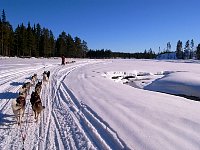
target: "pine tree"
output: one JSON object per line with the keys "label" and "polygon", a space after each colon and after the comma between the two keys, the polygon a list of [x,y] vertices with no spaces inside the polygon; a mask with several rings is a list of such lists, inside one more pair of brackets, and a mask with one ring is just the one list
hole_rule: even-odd
{"label": "pine tree", "polygon": [[194,40],[192,38],[191,43],[190,45],[192,50],[194,47]]}
{"label": "pine tree", "polygon": [[20,31],[19,44],[19,48],[20,52],[19,55],[25,57],[23,56],[28,56],[29,54],[29,52],[27,50],[27,36],[26,31],[27,33],[26,28],[23,24],[23,22],[20,26]]}
{"label": "pine tree", "polygon": [[30,27],[30,22],[28,22],[27,33],[27,50],[28,52],[30,57],[31,57],[33,53],[34,46],[35,42],[34,44],[35,40],[34,42],[34,37],[31,26]]}
{"label": "pine tree", "polygon": [[188,49],[190,46],[190,41],[188,41],[190,40],[186,41],[185,48],[186,49]]}
{"label": "pine tree", "polygon": [[4,48],[4,38],[5,40],[4,35],[5,37],[4,33],[5,35],[5,31],[6,17],[4,9],[2,12],[1,18],[2,16],[1,23],[1,55],[5,56],[3,55],[5,55]]}
{"label": "pine tree", "polygon": [[184,57],[185,59],[189,59],[190,53],[189,55],[190,49],[190,41],[189,40],[187,41],[186,42],[184,50]]}
{"label": "pine tree", "polygon": [[83,40],[82,43],[83,56],[81,57],[85,58],[88,51],[87,42]]}
{"label": "pine tree", "polygon": [[183,59],[182,45],[182,42],[179,40],[177,43],[176,53],[176,57],[179,59]]}
{"label": "pine tree", "polygon": [[37,53],[36,50],[37,46],[36,37],[36,30],[35,23],[33,27],[31,27],[31,35],[32,39],[31,37],[32,41],[31,39],[32,43],[31,41],[32,44],[31,55],[31,57],[37,57]]}
{"label": "pine tree", "polygon": [[52,57],[53,56],[54,58],[55,54],[55,42],[53,33],[50,29],[49,36],[49,43],[50,49],[50,53],[49,57]]}
{"label": "pine tree", "polygon": [[3,8],[2,15],[2,22],[5,24],[7,22],[6,17],[5,10]]}
{"label": "pine tree", "polygon": [[14,47],[14,34],[13,29],[9,22],[8,23],[8,28],[7,26],[8,30],[8,45],[7,49],[8,47],[7,52],[7,56],[14,56],[15,55],[14,52],[15,54]]}
{"label": "pine tree", "polygon": [[45,28],[44,29],[43,27],[41,36],[40,49],[40,56],[43,57],[48,57],[50,52],[49,41],[49,30]]}
{"label": "pine tree", "polygon": [[143,54],[143,58],[147,59],[148,58],[148,54],[146,48]]}
{"label": "pine tree", "polygon": [[84,57],[83,56],[83,52],[81,43],[81,39],[77,37],[75,37],[74,44],[75,44],[75,48],[74,53],[75,51],[74,56],[78,58]]}
{"label": "pine tree", "polygon": [[199,61],[200,59],[200,44],[198,44],[196,52],[196,56]]}
{"label": "pine tree", "polygon": [[72,57],[72,58],[76,56],[75,51],[75,46],[74,41],[71,35],[69,33],[66,38],[67,50],[67,55],[68,57]]}
{"label": "pine tree", "polygon": [[190,45],[190,49],[191,47],[190,52],[190,58],[191,60],[194,56],[194,40],[192,38]]}
{"label": "pine tree", "polygon": [[39,57],[40,56],[39,52],[40,54],[40,49],[41,35],[41,27],[39,23],[36,25],[35,38],[36,42],[35,40],[36,44],[36,57]]}
{"label": "pine tree", "polygon": [[167,52],[170,52],[171,48],[171,43],[169,41],[167,44]]}
{"label": "pine tree", "polygon": [[20,54],[19,50],[20,46],[20,27],[19,24],[15,30],[14,35],[14,52],[15,50],[14,56],[18,56],[19,58]]}
{"label": "pine tree", "polygon": [[67,45],[66,41],[67,37],[66,33],[63,31],[59,36],[56,42],[56,56],[60,56],[60,58],[63,54],[66,58],[68,56],[67,49]]}
{"label": "pine tree", "polygon": [[2,12],[1,30],[1,55],[6,56],[10,56],[11,52],[13,49],[13,31],[12,27],[8,21],[6,19],[6,15],[4,9]]}

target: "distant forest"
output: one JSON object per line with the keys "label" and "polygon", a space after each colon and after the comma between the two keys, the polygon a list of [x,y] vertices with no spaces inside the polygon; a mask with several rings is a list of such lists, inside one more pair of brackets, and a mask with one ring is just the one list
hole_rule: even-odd
{"label": "distant forest", "polygon": [[[171,53],[171,45],[169,41],[167,44],[167,49],[161,52],[159,47],[159,52],[157,55],[151,48],[148,50],[144,50],[144,52],[129,53],[119,52],[113,52],[110,50],[104,49],[96,50],[88,49],[87,42],[78,37],[73,37],[69,34],[64,31],[56,38],[54,36],[52,31],[47,28],[43,27],[38,23],[31,26],[29,21],[26,27],[23,23],[18,25],[14,30],[12,26],[6,18],[6,14],[3,9],[0,19],[0,56],[7,56],[11,57],[15,56],[20,57],[59,57],[63,55],[69,58],[95,58],[99,59],[104,58],[120,58],[153,59],[162,54],[167,53]],[[196,48],[194,45],[194,41],[187,41],[183,49],[182,42],[179,40],[177,43],[176,51],[175,51],[177,59],[200,59],[200,43]]]}
{"label": "distant forest", "polygon": [[97,50],[92,50],[87,48],[87,42],[78,37],[77,36],[73,38],[70,34],[68,34],[64,31],[59,35],[56,40],[52,31],[47,28],[43,27],[38,23],[31,26],[30,21],[26,27],[23,23],[18,25],[15,30],[6,18],[6,14],[3,9],[0,19],[0,55],[3,56],[31,57],[59,57],[63,55],[66,57],[79,58],[136,58],[155,58],[156,56],[152,50],[146,51],[143,53],[131,53],[113,52],[110,50],[103,50],[105,49]]}
{"label": "distant forest", "polygon": [[70,34],[66,34],[66,32],[62,32],[56,40],[55,38],[52,31],[46,28],[42,28],[40,24],[39,23],[35,25],[31,26],[29,21],[27,28],[23,23],[17,26],[15,30],[13,30],[13,28],[11,24],[6,19],[6,15],[4,10],[3,9],[2,14],[0,20],[0,55],[5,56],[31,57],[57,57],[63,55],[67,57],[79,57],[81,58],[86,57],[87,51],[88,51],[87,44],[84,40],[82,40],[78,37],[73,38]]}

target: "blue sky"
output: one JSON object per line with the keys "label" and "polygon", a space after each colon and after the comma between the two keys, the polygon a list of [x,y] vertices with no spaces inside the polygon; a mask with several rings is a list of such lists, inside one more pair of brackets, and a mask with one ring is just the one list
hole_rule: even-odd
{"label": "blue sky", "polygon": [[199,10],[200,4],[200,0],[122,0],[28,0],[0,0],[0,11],[5,9],[8,21],[15,27],[23,22],[26,26],[29,20],[32,25],[35,23],[40,23],[42,27],[46,27],[52,30],[56,38],[63,31],[70,34],[74,37],[77,36],[84,40],[88,43],[88,47],[92,49],[110,49],[113,51],[134,52],[143,51],[146,49],[152,48],[156,53],[161,46],[161,50],[165,48],[168,42],[171,42],[172,49],[175,49],[178,40],[182,40],[184,45],[187,40],[194,39],[196,46],[200,41],[200,15]]}

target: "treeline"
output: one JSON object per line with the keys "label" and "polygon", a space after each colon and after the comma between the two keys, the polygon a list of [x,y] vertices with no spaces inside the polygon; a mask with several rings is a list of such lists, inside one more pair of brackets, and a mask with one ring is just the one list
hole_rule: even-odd
{"label": "treeline", "polygon": [[196,57],[197,55],[197,51],[194,45],[194,43],[193,38],[190,42],[190,40],[187,40],[184,47],[183,46],[182,40],[181,42],[180,39],[177,43],[176,50],[176,57],[179,59],[189,59],[198,58]]}
{"label": "treeline", "polygon": [[[52,31],[47,28],[43,27],[38,23],[31,26],[29,21],[26,27],[23,23],[18,25],[14,30],[12,26],[7,20],[5,12],[3,9],[0,19],[0,56],[6,56],[29,57],[59,57],[63,55],[66,57],[81,58],[108,58],[106,59],[113,58],[123,58],[150,59],[154,59],[158,55],[166,53],[171,53],[171,43],[169,42],[167,43],[167,47],[164,51],[160,52],[160,46],[159,48],[159,52],[157,55],[152,49],[146,50],[143,52],[130,53],[118,52],[113,52],[110,50],[105,49],[97,50],[89,50],[87,46],[87,42],[83,40],[78,37],[73,37],[69,34],[64,31],[56,38],[54,36]],[[178,59],[200,59],[200,43],[196,46],[194,45],[194,41],[187,40],[184,47],[181,40],[178,40],[175,52]]]}
{"label": "treeline", "polygon": [[7,20],[4,9],[0,18],[0,55],[3,56],[31,57],[59,57],[63,55],[66,57],[81,58],[86,58],[84,57],[91,58],[138,58],[138,59],[142,58],[151,59],[156,57],[156,55],[151,49],[148,51],[145,50],[143,53],[133,53],[113,52],[110,50],[88,50],[87,43],[86,41],[82,40],[78,37],[73,38],[70,34],[65,34],[67,33],[63,31],[56,40],[52,31],[47,28],[43,27],[38,23],[31,26],[29,21],[26,27],[23,23],[18,25],[14,30],[12,26]]}
{"label": "treeline", "polygon": [[156,56],[155,52],[150,49],[147,51],[146,49],[144,52],[136,53],[131,53],[117,52],[113,52],[110,50],[106,50],[103,49],[99,50],[89,50],[87,54],[87,57],[90,58],[98,58],[96,59],[101,58],[120,58],[129,59],[133,58],[140,59],[152,59],[156,58]]}
{"label": "treeline", "polygon": [[191,42],[190,40],[187,40],[184,47],[183,46],[182,40],[181,42],[180,39],[177,43],[176,50],[176,55],[178,59],[200,59],[200,44],[197,45],[199,46],[195,46],[194,44],[194,40],[192,38]]}
{"label": "treeline", "polygon": [[[200,59],[200,44],[199,44],[196,46],[195,46],[193,38],[191,41],[189,40],[186,41],[184,45],[181,40],[178,40],[176,47],[175,54],[176,52],[176,58],[179,59]],[[171,50],[171,43],[169,42],[167,44],[167,48],[163,50],[165,51],[160,52],[160,48],[159,51],[158,55],[168,53],[174,53]]]}
{"label": "treeline", "polygon": [[31,26],[29,21],[27,28],[23,23],[17,26],[15,30],[13,30],[13,28],[11,24],[6,19],[6,15],[4,9],[0,18],[0,55],[3,56],[7,56],[30,57],[61,57],[59,56],[64,55],[67,57],[72,57],[76,58],[77,57],[81,58],[86,57],[86,54],[88,50],[87,46],[87,42],[86,42],[78,37],[73,38],[70,34],[66,34],[66,32],[62,32],[56,40],[55,38],[52,31],[47,28],[42,27],[39,23],[35,25]]}

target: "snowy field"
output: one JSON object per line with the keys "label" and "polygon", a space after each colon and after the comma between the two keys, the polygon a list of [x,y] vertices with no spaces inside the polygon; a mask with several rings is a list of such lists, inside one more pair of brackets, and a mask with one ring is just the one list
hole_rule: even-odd
{"label": "snowy field", "polygon": [[[20,150],[23,148],[26,150],[83,150],[93,149],[104,150],[110,149],[117,150],[125,149],[144,150],[200,150],[200,102],[185,98],[176,95],[195,97],[196,100],[200,97],[200,65],[198,61],[192,61],[136,60],[84,60],[78,59],[73,63],[66,64],[65,66],[60,65],[62,59],[38,59],[0,58],[0,145],[0,150]],[[11,108],[11,102],[17,98],[18,94],[18,90],[25,82],[29,82],[32,75],[36,73],[41,81],[43,71],[51,71],[49,84],[42,86],[41,99],[45,108],[40,117],[39,122],[36,123],[32,114],[32,110],[30,102],[30,96],[28,94],[25,112],[22,125],[18,127]],[[21,137],[25,137],[24,144]],[[35,89],[31,86],[31,92]]]}

